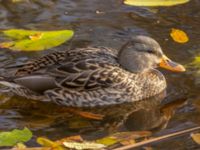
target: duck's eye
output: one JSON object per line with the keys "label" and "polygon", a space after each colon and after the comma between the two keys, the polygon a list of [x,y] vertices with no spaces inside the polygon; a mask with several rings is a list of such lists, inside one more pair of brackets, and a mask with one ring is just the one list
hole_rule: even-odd
{"label": "duck's eye", "polygon": [[150,54],[154,54],[155,52],[152,50],[147,50],[146,52]]}

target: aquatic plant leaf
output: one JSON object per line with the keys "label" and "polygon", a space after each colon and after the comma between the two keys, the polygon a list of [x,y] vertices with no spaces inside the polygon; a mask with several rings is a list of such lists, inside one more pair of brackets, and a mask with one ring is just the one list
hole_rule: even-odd
{"label": "aquatic plant leaf", "polygon": [[187,35],[184,31],[177,29],[172,28],[172,30],[170,34],[170,35],[175,42],[181,43],[185,43],[189,41],[189,39]]}
{"label": "aquatic plant leaf", "polygon": [[12,146],[20,142],[25,142],[29,141],[32,137],[32,133],[28,128],[24,128],[23,130],[14,129],[13,131],[7,132],[0,132],[0,146]]}
{"label": "aquatic plant leaf", "polygon": [[64,146],[68,148],[80,150],[89,149],[101,149],[107,147],[105,145],[92,142],[85,142],[81,143],[75,142],[63,142]]}
{"label": "aquatic plant leaf", "polygon": [[188,2],[190,1],[188,0],[124,0],[124,4],[136,6],[171,6],[181,4]]}
{"label": "aquatic plant leaf", "polygon": [[200,133],[192,133],[191,136],[194,141],[198,144],[200,144]]}
{"label": "aquatic plant leaf", "polygon": [[8,29],[10,30],[6,30],[2,31],[4,35],[12,39],[12,41],[0,43],[0,48],[8,48],[12,50],[19,51],[38,51],[47,49],[52,48],[58,46],[62,44],[66,41],[70,39],[73,35],[74,34],[72,30],[67,30],[49,31],[35,31],[31,30],[15,29]]}

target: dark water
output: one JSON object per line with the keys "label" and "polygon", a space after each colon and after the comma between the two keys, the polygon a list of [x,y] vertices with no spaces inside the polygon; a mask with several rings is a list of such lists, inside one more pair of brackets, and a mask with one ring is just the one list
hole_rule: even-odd
{"label": "dark water", "polygon": [[[0,55],[0,73],[4,74],[8,73],[2,67],[6,65],[21,63],[31,58],[35,58],[48,53],[57,49],[63,50],[68,48],[92,46],[106,46],[118,49],[132,36],[136,34],[143,34],[148,35],[154,38],[159,42],[167,56],[176,61],[184,65],[189,64],[200,52],[200,0],[193,0],[186,4],[173,7],[149,8],[124,6],[120,0],[53,0],[49,1],[45,0],[31,1],[13,4],[8,0],[0,0],[0,29],[20,28],[27,29],[48,30],[71,29],[75,30],[75,36],[72,41],[57,48],[41,52],[28,53],[20,52],[12,52],[1,48]],[[38,136],[46,136],[52,139],[57,139],[71,135],[77,134],[81,134],[88,139],[94,139],[106,135],[107,131],[112,132],[118,130],[152,130],[155,135],[161,135],[173,132],[200,124],[200,97],[199,93],[200,87],[199,77],[195,74],[199,71],[194,69],[192,73],[190,69],[184,73],[175,73],[162,70],[168,82],[167,97],[164,101],[164,103],[172,102],[165,107],[173,109],[166,115],[160,105],[163,95],[160,95],[150,100],[131,105],[123,105],[119,107],[115,107],[96,109],[91,111],[101,114],[106,114],[104,121],[93,121],[89,119],[85,119],[61,109],[53,104],[49,104],[23,99],[19,97],[14,97],[4,103],[5,97],[1,96],[0,117],[0,130],[10,130],[14,128],[22,128],[25,126],[29,127],[34,133],[34,138],[28,145],[35,145],[34,139]],[[154,149],[176,149],[180,150],[191,149],[200,149],[189,137],[189,135],[186,135],[153,145]],[[171,28],[178,28],[184,30],[188,35],[190,39],[188,43],[184,44],[180,44],[173,42],[169,35]]]}

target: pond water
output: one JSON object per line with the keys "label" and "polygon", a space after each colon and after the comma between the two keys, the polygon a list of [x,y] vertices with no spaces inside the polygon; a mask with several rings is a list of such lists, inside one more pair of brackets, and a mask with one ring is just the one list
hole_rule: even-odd
{"label": "pond water", "polygon": [[[92,46],[105,46],[119,49],[132,36],[139,34],[149,35],[158,41],[168,57],[184,65],[189,64],[200,52],[200,0],[192,0],[187,4],[171,7],[148,8],[146,7],[131,7],[122,4],[121,0],[50,0],[52,1],[40,0],[36,1],[32,0],[21,3],[13,3],[8,0],[0,0],[0,29],[21,28],[25,29],[44,30],[72,29],[76,32],[73,40],[57,48],[44,51],[27,53],[23,52],[13,52],[5,49],[1,49],[0,54],[0,73],[5,75],[7,72],[3,67],[8,65],[23,63],[29,59],[33,59],[56,50],[66,50],[70,48]],[[53,104],[45,103],[24,99],[20,97],[13,97],[5,102],[6,97],[1,96],[0,104],[0,130],[4,131],[27,126],[34,132],[34,138],[28,144],[32,146],[36,146],[35,139],[38,136],[46,136],[53,140],[72,135],[80,134],[87,139],[92,139],[104,136],[113,131],[122,131],[152,130],[154,135],[161,135],[200,125],[200,92],[200,84],[197,73],[198,69],[188,69],[185,73],[177,73],[161,70],[165,76],[168,84],[167,93],[167,97],[163,100],[163,93],[155,98],[130,105],[124,104],[119,107],[99,108],[88,111],[106,115],[105,119],[101,121],[97,121],[83,118]],[[180,150],[191,149],[200,149],[189,137],[189,135],[185,135],[153,145],[154,149],[163,150],[176,149]],[[188,43],[182,44],[175,43],[170,37],[171,28],[177,28],[185,31],[188,35],[190,39]]]}

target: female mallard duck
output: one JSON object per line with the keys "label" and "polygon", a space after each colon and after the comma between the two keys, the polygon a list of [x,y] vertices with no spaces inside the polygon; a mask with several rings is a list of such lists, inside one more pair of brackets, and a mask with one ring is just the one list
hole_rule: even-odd
{"label": "female mallard duck", "polygon": [[13,77],[8,78],[4,77],[0,82],[4,86],[9,87],[9,90],[17,95],[32,99],[52,101],[60,105],[78,107],[87,107],[102,106],[114,104],[119,104],[125,102],[132,102],[148,98],[160,93],[166,88],[166,82],[164,77],[159,71],[155,69],[158,66],[174,71],[185,71],[183,66],[172,61],[164,55],[159,44],[152,38],[140,35],[133,38],[131,41],[124,45],[118,53],[111,49],[103,47],[93,48],[82,48],[66,51],[56,52],[26,63],[19,68]]}

